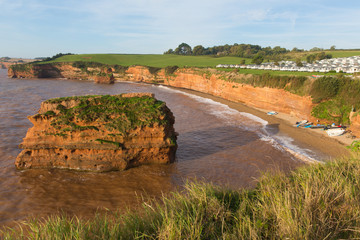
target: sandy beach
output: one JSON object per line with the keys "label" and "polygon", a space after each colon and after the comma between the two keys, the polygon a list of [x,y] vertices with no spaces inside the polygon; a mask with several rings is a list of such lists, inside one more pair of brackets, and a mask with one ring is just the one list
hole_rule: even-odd
{"label": "sandy beach", "polygon": [[182,91],[213,100],[227,105],[231,108],[243,112],[250,113],[267,121],[271,127],[276,129],[280,132],[285,134],[302,144],[302,146],[314,148],[318,151],[326,155],[330,156],[331,159],[338,158],[344,156],[348,156],[351,152],[345,147],[352,143],[356,139],[352,139],[350,134],[347,133],[341,136],[333,137],[329,137],[324,130],[318,129],[299,128],[294,126],[297,121],[302,120],[288,114],[280,113],[276,115],[267,115],[267,112],[272,111],[271,109],[256,109],[245,105],[241,103],[232,102],[224,99],[207,94],[187,89],[181,89]]}

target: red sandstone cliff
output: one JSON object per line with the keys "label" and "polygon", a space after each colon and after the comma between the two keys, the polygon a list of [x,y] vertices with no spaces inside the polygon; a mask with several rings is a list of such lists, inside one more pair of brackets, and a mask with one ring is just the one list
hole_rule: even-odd
{"label": "red sandstone cliff", "polygon": [[12,65],[16,64],[17,63],[5,62],[0,62],[0,69],[7,69]]}
{"label": "red sandstone cliff", "polygon": [[[169,163],[175,161],[176,143],[176,134],[173,127],[174,117],[166,105],[153,98],[152,94],[122,94],[124,95],[106,96],[77,97],[61,100],[50,100],[43,102],[38,114],[27,117],[35,125],[29,129],[20,147],[24,149],[18,156],[15,163],[18,169],[41,168],[61,168],[97,171],[122,170],[145,164],[160,163]],[[133,108],[140,107],[142,111]]]}
{"label": "red sandstone cliff", "polygon": [[[106,73],[112,73],[115,80],[128,81],[136,81],[150,83],[158,83],[169,86],[189,89],[221,97],[228,100],[236,102],[240,102],[252,107],[276,111],[292,115],[300,119],[307,119],[311,121],[316,121],[311,115],[311,111],[314,105],[310,96],[300,96],[281,89],[271,88],[266,87],[262,88],[226,80],[235,76],[229,74],[219,73],[215,70],[202,71],[201,69],[189,68],[178,69],[173,74],[166,74],[164,68],[152,75],[148,67],[140,66],[133,66],[127,68],[125,72],[118,72],[114,69],[108,68]],[[81,70],[73,67],[68,64],[60,64],[59,68],[62,76],[71,79],[86,79],[95,80],[92,75],[80,74]],[[351,119],[352,124],[351,129],[356,135],[360,135],[360,118]],[[237,79],[252,77],[251,75],[235,74]],[[18,75],[9,70],[9,76],[13,77]],[[100,69],[88,69],[88,72],[100,71]]]}
{"label": "red sandstone cliff", "polygon": [[70,64],[66,63],[56,63],[52,64],[45,64],[23,65],[17,65],[12,67],[8,69],[8,77],[13,78],[64,78],[76,80],[91,80],[97,83],[104,83],[109,84],[114,83],[114,77],[111,71],[107,68],[89,68],[91,67],[83,68],[75,67]]}
{"label": "red sandstone cliff", "polygon": [[[203,74],[195,69],[178,69],[175,74],[167,76],[164,70],[159,71],[155,79],[146,67],[137,66],[135,67],[130,67],[126,72],[126,77],[122,80],[139,81],[151,83],[155,80],[163,82],[162,84],[174,87],[189,89],[217,96],[231,101],[244,103],[249,106],[264,109],[268,109],[293,115],[301,119],[311,119],[311,110],[314,105],[311,100],[311,97],[304,97],[290,93],[282,89],[253,87],[249,85],[233,82],[223,80],[224,76],[220,74]],[[238,77],[248,78],[248,75],[239,75]]]}

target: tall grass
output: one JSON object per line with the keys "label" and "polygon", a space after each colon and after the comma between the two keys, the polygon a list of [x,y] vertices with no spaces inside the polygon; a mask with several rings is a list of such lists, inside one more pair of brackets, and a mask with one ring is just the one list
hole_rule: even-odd
{"label": "tall grass", "polygon": [[184,192],[175,192],[158,202],[152,201],[144,204],[142,211],[123,214],[97,214],[92,220],[82,220],[75,217],[70,218],[64,215],[51,217],[47,219],[29,221],[22,225],[25,230],[13,231],[9,229],[2,232],[3,239],[347,239],[360,237],[360,163],[357,157],[353,157],[323,164],[315,164],[303,167],[287,175],[283,173],[273,174],[266,174],[258,183],[256,189],[238,191],[203,183],[187,183]]}

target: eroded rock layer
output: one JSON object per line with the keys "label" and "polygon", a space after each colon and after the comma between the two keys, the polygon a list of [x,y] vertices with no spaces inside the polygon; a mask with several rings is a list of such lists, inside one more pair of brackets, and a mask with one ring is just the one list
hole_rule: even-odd
{"label": "eroded rock layer", "polygon": [[[180,68],[169,67],[162,69],[140,66],[132,66],[128,67],[116,66],[109,66],[92,63],[87,63],[75,62],[73,63],[55,63],[48,67],[46,64],[40,65],[19,65],[14,68],[10,68],[8,72],[8,76],[13,78],[42,77],[61,77],[71,79],[82,79],[91,80],[97,83],[111,83],[115,80],[124,81],[134,81],[159,84],[180,88],[184,88],[206,93],[236,102],[240,102],[252,107],[289,114],[300,119],[306,119],[313,122],[317,120],[311,113],[314,106],[311,96],[301,96],[282,89],[263,87],[256,87],[243,83],[250,78],[255,77],[249,74],[243,74],[219,71],[214,69]],[[350,129],[356,136],[360,136],[360,117],[350,116],[351,124]],[[321,121],[326,123],[326,120]]]}
{"label": "eroded rock layer", "polygon": [[20,147],[24,149],[18,156],[15,164],[18,169],[43,168],[59,168],[98,171],[123,170],[144,164],[161,163],[169,163],[175,161],[176,143],[176,134],[173,127],[174,121],[174,116],[165,103],[157,100],[149,93],[132,93],[132,94],[72,97],[53,99],[48,100],[42,103],[38,114],[27,117],[35,125],[29,129]]}

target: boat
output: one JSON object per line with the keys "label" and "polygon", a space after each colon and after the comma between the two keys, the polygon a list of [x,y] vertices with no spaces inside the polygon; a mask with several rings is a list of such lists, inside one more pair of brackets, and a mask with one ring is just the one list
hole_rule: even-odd
{"label": "boat", "polygon": [[318,125],[313,125],[309,128],[313,129],[322,128],[323,129],[327,126],[320,124],[316,124]]}
{"label": "boat", "polygon": [[333,128],[326,130],[327,133],[330,137],[339,136],[345,133],[345,129],[341,128]]}
{"label": "boat", "polygon": [[308,121],[306,120],[301,120],[303,121],[295,122],[297,123],[293,126],[300,127],[301,127],[305,125]]}
{"label": "boat", "polygon": [[267,112],[267,115],[277,115],[278,113],[274,111],[269,111],[271,112]]}

